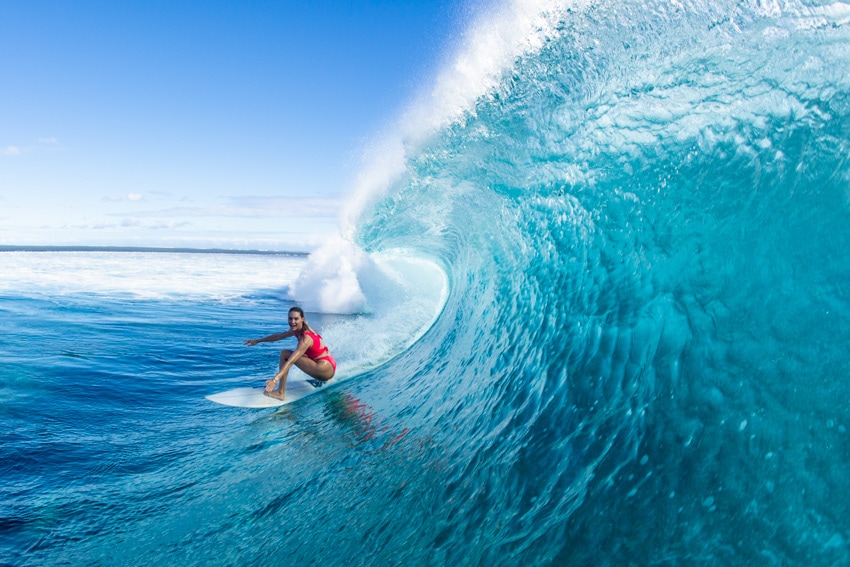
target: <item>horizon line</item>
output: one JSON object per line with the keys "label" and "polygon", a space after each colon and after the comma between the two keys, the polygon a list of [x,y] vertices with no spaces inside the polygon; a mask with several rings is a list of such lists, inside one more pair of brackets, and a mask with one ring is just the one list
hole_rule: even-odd
{"label": "horizon line", "polygon": [[197,253],[220,254],[275,255],[302,256],[308,256],[310,252],[282,251],[274,251],[246,249],[202,248],[180,247],[119,246],[96,246],[60,245],[56,246],[50,245],[0,245],[0,252],[140,252],[163,253]]}

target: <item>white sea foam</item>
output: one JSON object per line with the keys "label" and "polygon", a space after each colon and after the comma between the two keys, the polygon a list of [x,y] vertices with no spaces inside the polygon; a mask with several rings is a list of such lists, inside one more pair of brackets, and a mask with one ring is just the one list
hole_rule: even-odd
{"label": "white sea foam", "polygon": [[311,254],[301,273],[290,288],[290,292],[306,309],[327,313],[358,313],[366,310],[366,300],[358,279],[358,272],[371,263],[369,257],[346,239],[336,236],[327,239],[322,246]]}
{"label": "white sea foam", "polygon": [[[386,361],[406,349],[428,330],[439,315],[445,303],[448,291],[447,275],[436,263],[413,256],[401,249],[367,256],[361,252],[358,256],[361,260],[356,281],[347,278],[348,283],[357,286],[342,293],[340,297],[350,297],[359,291],[368,302],[361,307],[359,316],[340,319],[324,329],[323,334],[329,344],[334,345],[334,353],[340,361],[341,369],[350,374],[362,371]],[[326,312],[330,311],[321,304],[323,298],[313,298],[320,303],[305,302],[305,309]]]}
{"label": "white sea foam", "polygon": [[129,295],[142,298],[209,297],[226,298],[261,292],[277,293],[282,295],[306,262],[304,256],[194,253],[107,252],[30,252],[21,251],[0,253],[3,268],[0,277],[0,293],[30,293],[56,295],[75,293],[91,293],[109,295]]}

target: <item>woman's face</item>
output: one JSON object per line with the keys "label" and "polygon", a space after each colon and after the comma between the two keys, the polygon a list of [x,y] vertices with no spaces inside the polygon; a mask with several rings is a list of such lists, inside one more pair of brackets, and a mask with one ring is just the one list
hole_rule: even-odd
{"label": "woman's face", "polygon": [[290,311],[288,314],[288,322],[291,330],[298,331],[302,329],[303,323],[303,319],[300,313],[296,311]]}

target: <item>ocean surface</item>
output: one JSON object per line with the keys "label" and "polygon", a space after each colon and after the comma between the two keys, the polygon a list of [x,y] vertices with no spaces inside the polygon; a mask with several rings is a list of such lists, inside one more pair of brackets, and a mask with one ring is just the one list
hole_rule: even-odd
{"label": "ocean surface", "polygon": [[[435,82],[435,93],[401,121],[397,158],[364,172],[340,235],[311,255],[19,250],[0,252],[0,565],[850,565],[850,54],[850,5],[840,2],[658,2],[515,4],[474,22],[457,56]],[[279,344],[247,348],[241,342],[285,328],[286,309],[300,302],[340,363],[340,384],[282,409],[245,410],[214,405],[204,395],[261,382],[275,370]]]}

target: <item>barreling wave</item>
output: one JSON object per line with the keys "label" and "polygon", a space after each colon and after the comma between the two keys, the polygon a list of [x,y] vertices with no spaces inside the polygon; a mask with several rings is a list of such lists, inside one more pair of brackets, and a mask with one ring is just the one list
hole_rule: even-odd
{"label": "barreling wave", "polygon": [[[838,564],[849,560],[850,508],[835,495],[848,493],[848,340],[850,336],[850,209],[850,5],[839,2],[729,2],[608,1],[517,5],[480,22],[431,101],[421,102],[375,169],[366,169],[345,233],[358,256],[400,249],[441,266],[450,284],[438,318],[423,338],[399,355],[385,372],[407,378],[407,394],[390,403],[406,421],[432,426],[429,448],[411,458],[425,465],[410,482],[424,488],[386,497],[397,508],[423,510],[420,522],[400,519],[377,494],[369,509],[397,531],[385,557],[407,545],[406,558],[435,563],[511,564],[520,559],[559,564],[695,563]],[[354,269],[344,275],[362,294],[347,306],[361,311],[370,301]]]}

